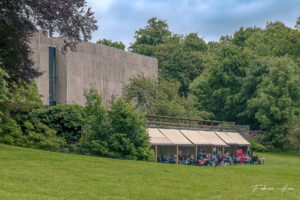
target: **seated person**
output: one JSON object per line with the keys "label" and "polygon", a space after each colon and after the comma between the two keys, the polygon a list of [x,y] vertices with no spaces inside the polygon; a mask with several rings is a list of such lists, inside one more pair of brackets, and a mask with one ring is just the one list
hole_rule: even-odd
{"label": "seated person", "polygon": [[221,153],[218,157],[217,155],[218,161],[217,159],[218,162],[217,163],[218,165],[222,165],[222,163],[224,159],[223,155]]}
{"label": "seated person", "polygon": [[204,150],[203,152],[203,158],[206,158],[207,156],[206,152]]}
{"label": "seated person", "polygon": [[183,164],[185,165],[188,164],[188,160],[186,156],[184,156],[182,163]]}
{"label": "seated person", "polygon": [[160,162],[161,161],[160,157],[157,157],[157,162]]}
{"label": "seated person", "polygon": [[192,153],[189,158],[189,164],[192,165],[194,164],[194,157]]}
{"label": "seated person", "polygon": [[258,157],[253,155],[251,159],[251,164],[253,164],[257,163],[258,159]]}
{"label": "seated person", "polygon": [[171,157],[169,159],[169,163],[174,164],[175,164],[176,161],[175,160],[174,156],[172,154]]}
{"label": "seated person", "polygon": [[201,159],[203,156],[203,152],[201,150],[198,154],[198,159]]}
{"label": "seated person", "polygon": [[246,154],[243,159],[243,161],[245,164],[249,164],[250,163],[250,159],[248,155],[249,154]]}
{"label": "seated person", "polygon": [[213,160],[217,160],[217,159],[216,155],[211,156],[213,157]]}
{"label": "seated person", "polygon": [[203,159],[200,159],[199,161],[199,165],[202,166],[204,166],[205,162]]}
{"label": "seated person", "polygon": [[213,156],[210,154],[209,153],[208,158],[211,162],[213,160]]}
{"label": "seated person", "polygon": [[179,164],[183,164],[182,163],[184,157],[181,151],[178,153],[178,158]]}
{"label": "seated person", "polygon": [[232,162],[231,157],[227,157],[224,159],[224,163],[226,163],[230,165],[232,164]]}
{"label": "seated person", "polygon": [[232,162],[235,164],[239,163],[238,162],[237,157],[235,154],[232,158]]}
{"label": "seated person", "polygon": [[208,159],[204,159],[204,165],[207,166],[211,164],[210,160]]}
{"label": "seated person", "polygon": [[169,163],[168,160],[168,158],[164,155],[162,155],[161,162],[164,163]]}

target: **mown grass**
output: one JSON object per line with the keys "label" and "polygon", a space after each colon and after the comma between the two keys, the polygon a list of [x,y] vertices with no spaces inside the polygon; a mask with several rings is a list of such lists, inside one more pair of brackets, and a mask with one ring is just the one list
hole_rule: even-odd
{"label": "mown grass", "polygon": [[[273,154],[258,154],[262,157],[266,157],[265,165],[259,165],[220,167],[207,167],[179,166],[167,164],[159,164],[146,162],[121,160],[51,152],[10,146],[0,144],[0,199],[10,200],[35,199],[41,200],[76,199],[85,200],[92,199],[119,200],[135,199],[139,200],[148,199],[170,199],[174,200],[205,199],[215,199],[230,200],[239,199],[270,200],[277,199],[300,200],[300,157],[291,155]],[[275,190],[259,190],[253,191],[253,185],[263,184]],[[277,189],[285,186],[295,189],[285,191]]]}

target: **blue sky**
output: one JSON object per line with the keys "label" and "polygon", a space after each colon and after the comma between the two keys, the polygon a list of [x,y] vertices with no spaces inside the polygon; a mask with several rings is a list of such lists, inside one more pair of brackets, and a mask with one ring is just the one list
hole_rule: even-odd
{"label": "blue sky", "polygon": [[145,26],[148,19],[152,17],[157,17],[168,21],[169,28],[172,32],[184,34],[188,33],[195,32],[206,41],[217,40],[223,35],[232,34],[241,27],[246,27],[253,26],[264,27],[268,21],[274,21],[278,20],[283,22],[290,27],[294,27],[297,18],[300,14],[300,0],[87,0],[88,6],[92,8],[98,21],[99,29],[93,35],[92,41],[96,41],[103,38],[110,39],[114,41],[121,41],[125,43],[127,48],[130,43],[134,42],[134,34],[136,30]]}

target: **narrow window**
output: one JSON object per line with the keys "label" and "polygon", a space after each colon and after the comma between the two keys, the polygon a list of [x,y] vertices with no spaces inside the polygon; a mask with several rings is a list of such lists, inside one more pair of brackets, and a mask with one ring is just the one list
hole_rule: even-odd
{"label": "narrow window", "polygon": [[53,106],[56,105],[56,49],[53,47],[49,47],[49,106]]}

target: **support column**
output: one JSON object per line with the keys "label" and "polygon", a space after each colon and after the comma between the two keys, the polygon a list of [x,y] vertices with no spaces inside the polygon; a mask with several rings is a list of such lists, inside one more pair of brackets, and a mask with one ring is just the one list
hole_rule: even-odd
{"label": "support column", "polygon": [[197,146],[195,146],[195,155],[194,157],[196,160],[197,156]]}
{"label": "support column", "polygon": [[157,146],[155,146],[155,151],[156,161],[157,163]]}
{"label": "support column", "polygon": [[178,164],[178,146],[176,146],[176,164]]}

